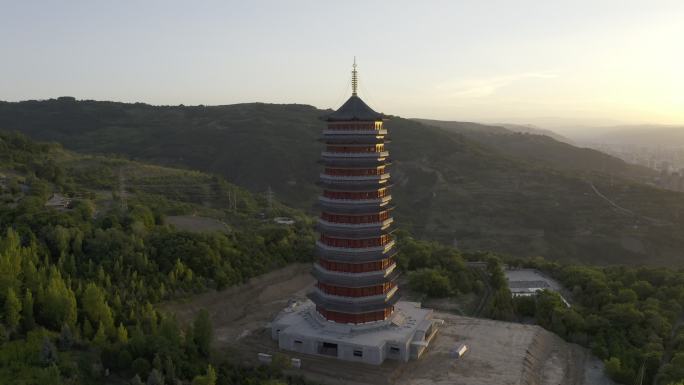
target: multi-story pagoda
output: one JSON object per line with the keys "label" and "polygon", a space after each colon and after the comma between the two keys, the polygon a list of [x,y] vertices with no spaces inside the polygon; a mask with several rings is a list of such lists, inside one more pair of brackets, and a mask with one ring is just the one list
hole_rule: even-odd
{"label": "multi-story pagoda", "polygon": [[357,324],[386,320],[392,315],[395,304],[400,297],[396,283],[395,243],[391,235],[392,226],[389,163],[389,153],[385,147],[387,131],[383,126],[383,115],[374,111],[357,96],[357,73],[355,63],[352,75],[352,95],[342,107],[327,117],[327,127],[321,136],[326,146],[321,156],[324,169],[320,176],[320,181],[323,191],[319,199],[322,212],[318,224],[320,238],[316,244],[317,261],[314,265],[313,273],[318,282],[309,297],[316,305],[316,310],[326,319],[333,322]]}
{"label": "multi-story pagoda", "polygon": [[327,125],[322,136],[325,147],[322,154],[323,171],[319,181],[323,191],[319,199],[321,213],[318,223],[320,237],[316,244],[316,261],[313,268],[313,274],[317,281],[308,296],[310,300],[295,302],[280,313],[272,324],[272,337],[278,341],[279,348],[302,353],[333,356],[345,360],[380,364],[387,358],[404,361],[421,356],[434,336],[441,321],[434,319],[432,310],[422,308],[419,303],[401,301],[396,281],[398,274],[395,259],[396,251],[392,231],[393,222],[390,190],[389,153],[385,147],[387,132],[383,125],[383,115],[370,108],[357,94],[358,79],[355,62],[352,72],[352,95],[339,109],[326,117]]}

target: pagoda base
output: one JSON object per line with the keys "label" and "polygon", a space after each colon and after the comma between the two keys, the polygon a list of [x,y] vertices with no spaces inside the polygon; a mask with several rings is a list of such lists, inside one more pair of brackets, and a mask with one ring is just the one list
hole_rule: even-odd
{"label": "pagoda base", "polygon": [[341,324],[325,320],[315,309],[315,304],[309,300],[293,303],[278,314],[271,327],[272,338],[278,341],[279,349],[307,354],[332,357],[343,360],[379,365],[386,359],[391,359],[407,362],[411,359],[419,359],[444,321],[433,318],[433,310],[421,308],[420,303],[415,302],[399,301],[391,318],[387,320],[361,324]]}

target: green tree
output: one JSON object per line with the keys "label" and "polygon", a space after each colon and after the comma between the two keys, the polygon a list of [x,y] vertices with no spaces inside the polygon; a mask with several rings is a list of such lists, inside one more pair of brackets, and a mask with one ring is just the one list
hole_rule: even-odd
{"label": "green tree", "polygon": [[43,295],[39,300],[40,304],[39,308],[41,317],[49,327],[50,325],[55,331],[64,324],[74,325],[77,317],[77,311],[75,295],[71,289],[67,286],[59,272],[53,269],[50,273],[48,284]]}
{"label": "green tree", "polygon": [[94,336],[95,331],[92,326],[92,325],[88,319],[85,319],[83,323],[83,337],[90,339]]}
{"label": "green tree", "polygon": [[42,347],[40,353],[40,361],[44,366],[48,366],[53,364],[57,362],[58,356],[56,348],[48,336],[43,337]]}
{"label": "green tree", "polygon": [[150,373],[146,382],[146,385],[164,385],[164,379],[160,371],[156,369],[152,369]]}
{"label": "green tree", "polygon": [[14,331],[19,326],[21,319],[21,305],[22,305],[13,288],[9,287],[7,291],[7,294],[5,298],[4,313],[5,323],[10,331]]}
{"label": "green tree", "polygon": [[128,332],[126,328],[124,327],[122,323],[119,323],[119,325],[117,328],[117,342],[124,344],[128,343]]}
{"label": "green tree", "polygon": [[409,284],[412,289],[426,294],[432,297],[445,297],[450,295],[451,291],[451,286],[448,277],[440,270],[429,268],[424,268],[409,273]]}
{"label": "green tree", "polygon": [[161,356],[160,358],[159,354],[155,354],[154,358],[152,362],[152,366],[155,370],[156,369],[161,372],[163,368],[162,363]]}
{"label": "green tree", "polygon": [[71,329],[66,323],[62,328],[59,339],[59,346],[61,350],[66,350],[70,349],[73,344],[73,335],[71,331]]}
{"label": "green tree", "polygon": [[146,378],[150,372],[151,366],[148,360],[142,357],[138,357],[132,362],[131,367],[136,374],[141,378]]}
{"label": "green tree", "polygon": [[205,375],[201,376],[197,376],[192,380],[192,385],[216,385],[217,377],[216,370],[210,365],[208,365],[207,370]]}
{"label": "green tree", "polygon": [[113,318],[111,309],[105,299],[104,291],[91,282],[86,285],[81,301],[83,310],[93,324],[102,323],[107,330],[110,330],[113,326]]}
{"label": "green tree", "polygon": [[552,317],[556,309],[560,309],[564,307],[564,305],[560,296],[556,291],[544,290],[537,294],[536,301],[536,315],[535,315],[537,323],[547,329],[551,329],[552,325]]}
{"label": "green tree", "polygon": [[130,385],[144,385],[144,384],[141,379],[139,375],[137,374],[136,373],[132,379],[131,378]]}
{"label": "green tree", "polygon": [[23,326],[25,331],[30,331],[35,327],[34,308],[34,303],[33,296],[32,292],[27,288],[23,299],[22,310]]}
{"label": "green tree", "polygon": [[48,243],[54,255],[58,257],[61,255],[65,255],[69,252],[70,237],[71,237],[68,229],[61,226],[62,225],[58,225],[52,228],[47,237]]}
{"label": "green tree", "polygon": [[684,351],[675,354],[671,360],[668,364],[664,366],[664,374],[666,379],[671,382],[684,380]]}
{"label": "green tree", "polygon": [[170,382],[174,382],[176,379],[176,372],[174,363],[171,357],[167,355],[164,361],[164,370],[163,370],[165,378]]}
{"label": "green tree", "polygon": [[4,296],[8,293],[8,289],[19,290],[20,286],[20,278],[22,270],[21,262],[24,251],[21,247],[21,241],[17,233],[9,227],[4,238],[0,238],[0,295],[4,301]]}
{"label": "green tree", "polygon": [[520,296],[514,298],[514,302],[516,314],[525,317],[534,317],[536,313],[536,300],[534,296]]}
{"label": "green tree", "polygon": [[93,343],[97,346],[101,348],[105,347],[107,343],[107,338],[104,324],[100,321],[98,329],[94,337],[93,338]]}
{"label": "green tree", "polygon": [[199,352],[206,357],[208,357],[210,352],[210,348],[213,332],[212,326],[208,311],[205,309],[201,309],[193,322],[193,330],[194,340]]}
{"label": "green tree", "polygon": [[504,286],[493,292],[486,309],[486,313],[488,317],[499,320],[512,320],[514,317],[514,306],[511,294],[507,287]]}
{"label": "green tree", "polygon": [[616,357],[611,357],[611,358],[605,361],[604,363],[606,372],[611,378],[616,379],[621,375],[621,371],[622,369],[620,359]]}

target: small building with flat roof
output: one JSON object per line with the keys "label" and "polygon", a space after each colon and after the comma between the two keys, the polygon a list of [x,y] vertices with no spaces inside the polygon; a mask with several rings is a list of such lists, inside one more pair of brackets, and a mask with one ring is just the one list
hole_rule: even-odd
{"label": "small building with flat roof", "polygon": [[71,205],[71,199],[60,194],[56,193],[49,198],[45,204],[46,207],[53,208],[60,210],[70,209]]}
{"label": "small building with flat roof", "polygon": [[563,297],[562,293],[563,289],[562,285],[550,277],[535,269],[506,269],[505,273],[508,283],[509,289],[513,297],[525,297],[537,295],[540,291],[547,290],[553,291],[559,293],[564,303],[568,306],[570,306],[569,302]]}

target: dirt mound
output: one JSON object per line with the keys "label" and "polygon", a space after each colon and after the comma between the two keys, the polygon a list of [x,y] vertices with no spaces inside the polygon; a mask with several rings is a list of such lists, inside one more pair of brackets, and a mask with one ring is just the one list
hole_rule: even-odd
{"label": "dirt mound", "polygon": [[313,277],[308,273],[311,269],[311,264],[294,264],[285,268],[251,279],[245,284],[220,291],[213,291],[198,295],[185,300],[166,303],[159,306],[164,310],[174,313],[181,323],[189,323],[202,308],[209,311],[214,330],[215,339],[214,344],[221,349],[258,329],[266,327],[279,311],[283,309],[291,298],[303,298],[306,291],[313,283]]}

